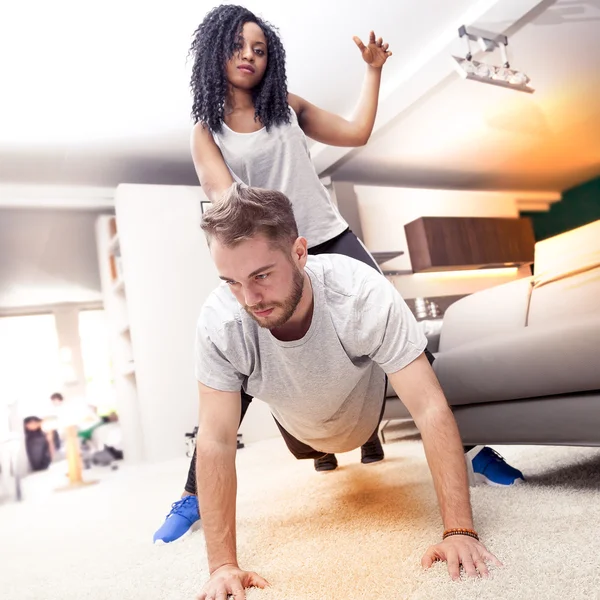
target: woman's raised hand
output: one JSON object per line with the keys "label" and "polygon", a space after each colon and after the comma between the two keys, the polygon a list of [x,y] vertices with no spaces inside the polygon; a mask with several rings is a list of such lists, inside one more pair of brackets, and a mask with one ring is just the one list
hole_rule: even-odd
{"label": "woman's raised hand", "polygon": [[383,40],[380,36],[377,40],[374,31],[370,32],[368,45],[366,47],[358,36],[354,36],[353,39],[361,52],[363,60],[370,66],[374,68],[381,68],[389,57],[392,56],[392,52],[388,50],[389,44],[383,42]]}

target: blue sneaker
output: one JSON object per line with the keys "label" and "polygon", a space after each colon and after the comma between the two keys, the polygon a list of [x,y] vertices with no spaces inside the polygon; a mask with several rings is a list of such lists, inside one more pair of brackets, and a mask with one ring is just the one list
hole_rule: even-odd
{"label": "blue sneaker", "polygon": [[525,480],[523,473],[508,464],[501,455],[491,448],[477,446],[467,453],[467,456],[470,461],[473,472],[473,478],[475,483],[483,483],[494,486],[507,486],[515,484]]}
{"label": "blue sneaker", "polygon": [[201,525],[197,497],[192,495],[183,498],[172,504],[172,508],[161,527],[156,532],[153,538],[154,544],[160,545],[169,543],[183,538],[189,535]]}

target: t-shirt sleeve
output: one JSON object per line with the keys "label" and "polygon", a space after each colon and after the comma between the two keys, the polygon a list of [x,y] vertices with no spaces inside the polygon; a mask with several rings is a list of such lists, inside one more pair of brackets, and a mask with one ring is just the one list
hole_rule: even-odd
{"label": "t-shirt sleeve", "polygon": [[427,346],[427,339],[401,295],[385,277],[370,277],[364,281],[357,299],[355,322],[358,337],[357,342],[362,355],[368,356],[388,374],[401,370],[421,355]]}
{"label": "t-shirt sleeve", "polygon": [[197,380],[208,387],[222,391],[239,391],[246,377],[234,366],[237,358],[234,354],[235,341],[227,338],[226,330],[211,333],[201,317],[196,327],[195,354],[195,372]]}

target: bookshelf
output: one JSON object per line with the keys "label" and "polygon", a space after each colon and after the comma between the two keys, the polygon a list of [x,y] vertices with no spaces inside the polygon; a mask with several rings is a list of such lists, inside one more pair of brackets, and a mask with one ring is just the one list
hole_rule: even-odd
{"label": "bookshelf", "polygon": [[135,366],[128,311],[125,277],[122,260],[120,240],[116,217],[112,215],[102,215],[96,222],[96,237],[103,302],[108,325],[113,379],[116,393],[119,417],[123,430],[124,454],[126,462],[137,463],[143,461],[143,446],[141,432],[141,415],[139,404]]}

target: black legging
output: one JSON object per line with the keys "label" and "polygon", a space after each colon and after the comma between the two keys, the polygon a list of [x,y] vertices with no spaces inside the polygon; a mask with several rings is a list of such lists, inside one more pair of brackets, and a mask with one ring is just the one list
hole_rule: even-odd
{"label": "black legging", "polygon": [[[341,254],[358,260],[372,267],[381,273],[381,271],[378,265],[354,233],[349,228],[345,231],[328,241],[308,249],[308,255],[331,254]],[[190,463],[185,490],[191,494],[196,494],[196,449],[194,449],[194,453]],[[241,408],[240,425],[253,398],[241,389],[241,400],[242,404]],[[428,350],[424,350],[431,364],[434,358]],[[464,452],[468,451],[467,447]]]}

